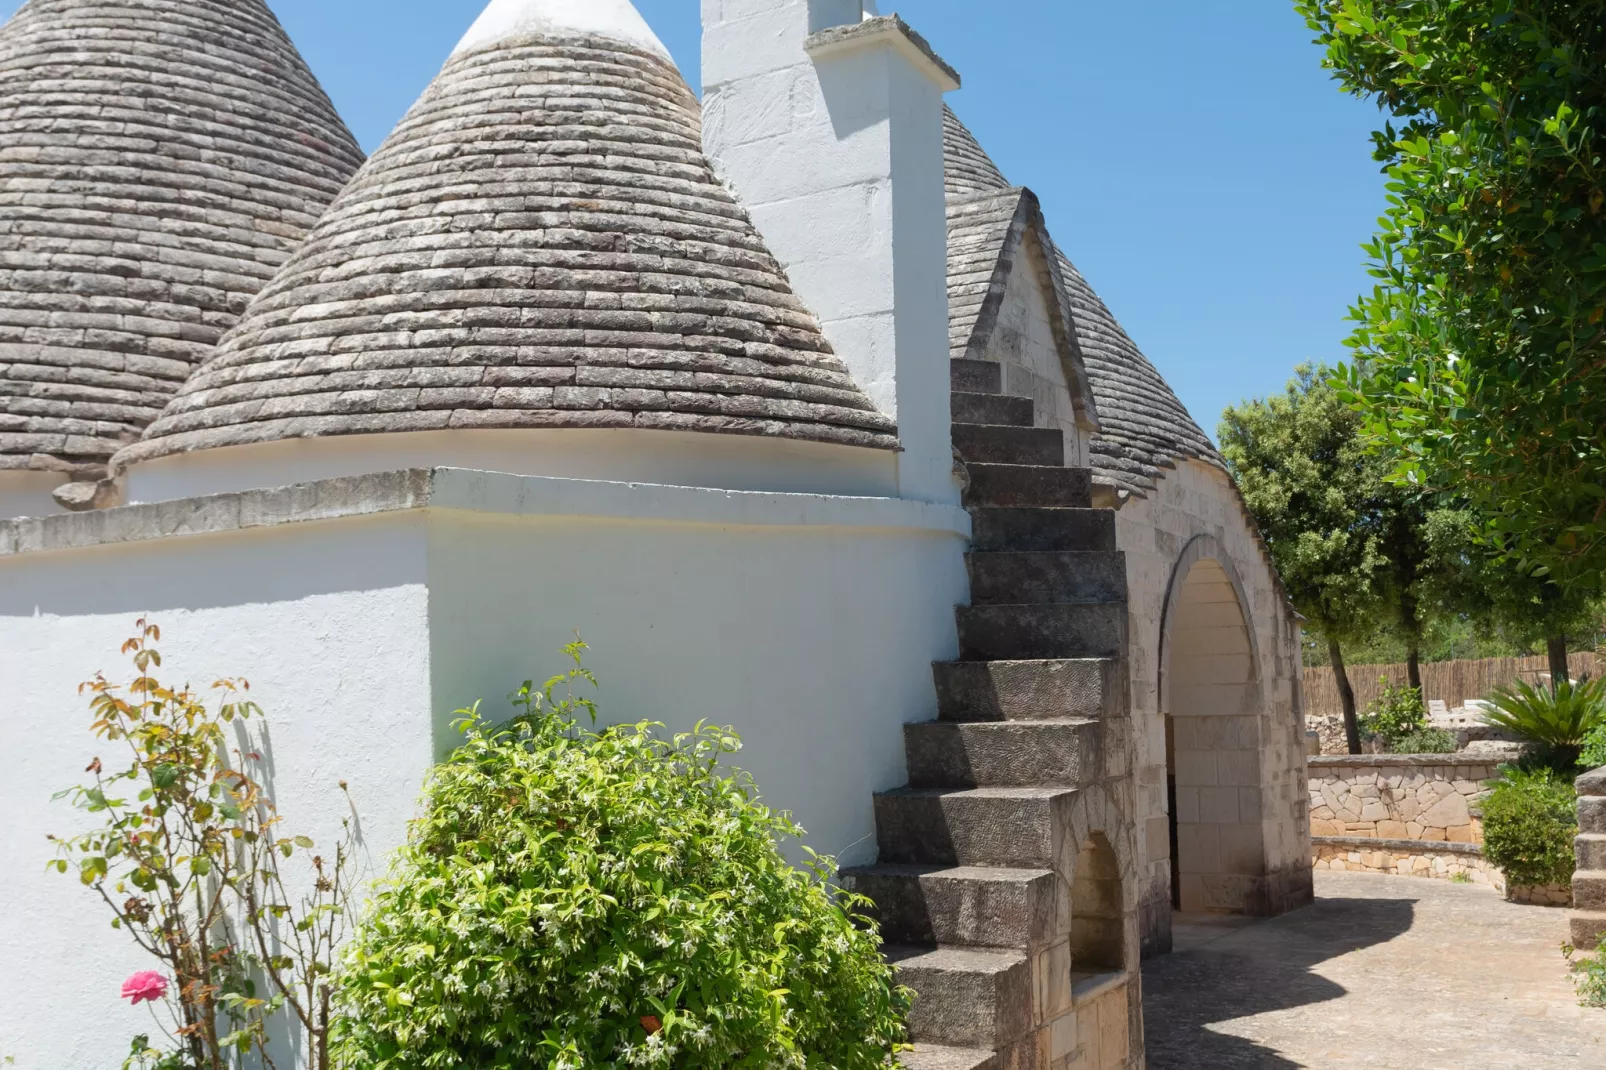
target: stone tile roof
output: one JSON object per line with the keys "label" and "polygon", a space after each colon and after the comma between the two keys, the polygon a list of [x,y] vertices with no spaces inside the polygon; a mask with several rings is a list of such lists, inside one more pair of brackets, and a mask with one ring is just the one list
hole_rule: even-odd
{"label": "stone tile roof", "polygon": [[29,0],[0,31],[0,469],[43,469],[95,474],[121,444],[138,436],[308,231],[362,161],[362,153],[263,0]]}
{"label": "stone tile roof", "polygon": [[1080,424],[1091,432],[1099,429],[1099,417],[1068,297],[1069,291],[1036,195],[1027,189],[1008,187],[965,195],[951,195],[947,197],[950,355],[955,359],[984,359],[1014,270],[1027,265],[1026,237],[1033,236],[1044,253],[1038,284],[1050,298],[1052,327]]}
{"label": "stone tile roof", "polygon": [[701,153],[699,105],[677,70],[660,56],[599,36],[520,36],[456,55],[205,365],[138,443],[117,456],[117,466],[190,450],[299,437],[457,428],[617,427],[737,433],[895,449],[896,428],[857,387],[746,216]]}
{"label": "stone tile roof", "polygon": [[[1216,450],[1153,365],[1149,362],[1063,251],[1049,239],[1044,229],[1045,244],[1059,267],[1057,281],[1075,325],[1076,339],[1097,409],[1098,432],[1091,437],[1091,467],[1106,481],[1139,494],[1152,490],[1165,469],[1191,457],[1225,468]],[[1026,191],[1012,188],[994,163],[951,110],[945,109],[946,188],[949,196],[950,344],[970,343],[980,307],[978,283],[992,269],[986,260],[1000,256],[1010,217]]]}

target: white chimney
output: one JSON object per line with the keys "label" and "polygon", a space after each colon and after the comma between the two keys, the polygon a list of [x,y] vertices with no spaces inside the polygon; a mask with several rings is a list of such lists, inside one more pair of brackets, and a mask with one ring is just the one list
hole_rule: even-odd
{"label": "white chimney", "polygon": [[820,317],[826,335],[868,395],[897,422],[904,450],[900,457],[900,495],[915,499],[956,503],[950,425],[945,203],[943,181],[942,96],[959,85],[958,75],[896,16],[874,17],[875,4],[857,0],[703,0],[704,145],[716,168],[741,199],[802,300]]}

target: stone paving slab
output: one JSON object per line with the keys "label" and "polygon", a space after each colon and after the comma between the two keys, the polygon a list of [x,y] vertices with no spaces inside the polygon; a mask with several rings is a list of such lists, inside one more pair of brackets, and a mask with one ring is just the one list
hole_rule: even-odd
{"label": "stone paving slab", "polygon": [[1567,911],[1511,904],[1487,888],[1440,881],[1360,873],[1317,873],[1315,906],[1276,919],[1238,927],[1191,928],[1187,949],[1144,965],[1145,1012],[1149,1070],[1350,1070],[1568,1070],[1606,1067],[1606,1011],[1580,1008],[1560,951],[1568,932]]}

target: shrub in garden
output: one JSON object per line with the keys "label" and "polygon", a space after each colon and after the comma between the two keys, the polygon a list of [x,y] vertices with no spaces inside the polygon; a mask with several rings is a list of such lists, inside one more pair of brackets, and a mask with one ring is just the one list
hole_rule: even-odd
{"label": "shrub in garden", "polygon": [[1422,728],[1404,735],[1387,740],[1387,752],[1391,754],[1444,754],[1457,752],[1458,740],[1454,733],[1442,729]]}
{"label": "shrub in garden", "polygon": [[1606,767],[1606,721],[1604,721],[1585,736],[1579,765],[1588,770]]}
{"label": "shrub in garden", "polygon": [[1570,885],[1575,867],[1575,839],[1577,835],[1577,797],[1572,782],[1549,769],[1523,770],[1509,767],[1482,804],[1485,857],[1503,870],[1510,885]]}
{"label": "shrub in garden", "polygon": [[[124,644],[138,675],[125,689],[100,676],[86,684],[95,737],[116,749],[94,757],[85,771],[94,781],[61,793],[94,819],[99,826],[77,837],[55,840],[61,855],[51,864],[61,873],[73,872],[106,903],[113,925],[151,956],[158,969],[138,971],[123,983],[121,997],[166,1013],[155,1022],[172,1041],[159,1051],[148,1034],[135,1037],[124,1070],[226,1070],[243,1055],[271,1068],[268,1020],[287,1013],[302,1031],[309,1070],[326,1070],[330,975],[335,946],[344,935],[351,849],[349,835],[328,858],[315,854],[312,839],[285,834],[272,801],[249,774],[263,759],[247,746],[229,748],[246,736],[244,722],[262,716],[259,706],[245,698],[247,682],[224,680],[212,685],[222,701],[213,709],[190,689],[169,687],[155,677],[162,664],[157,626],[140,619],[139,634]],[[283,867],[296,858],[304,864],[305,896],[290,893]]]}
{"label": "shrub in garden", "polygon": [[1586,677],[1576,682],[1558,680],[1551,686],[1536,687],[1520,680],[1511,687],[1498,689],[1490,696],[1494,707],[1484,713],[1487,723],[1507,729],[1524,741],[1538,745],[1542,762],[1563,773],[1577,769],[1587,736],[1606,723],[1606,678],[1592,680]]}
{"label": "shrub in garden", "polygon": [[1592,953],[1580,956],[1576,950],[1569,947],[1566,951],[1580,999],[1584,1006],[1606,1009],[1606,945]]}
{"label": "shrub in garden", "polygon": [[1380,679],[1379,697],[1370,704],[1361,720],[1362,734],[1380,737],[1390,753],[1408,753],[1392,749],[1394,742],[1422,731],[1429,727],[1420,689],[1406,687],[1395,687],[1385,677]]}
{"label": "shrub in garden", "polygon": [[676,1068],[795,1067],[817,1070],[868,1070],[892,1065],[909,1000],[881,958],[877,931],[859,912],[864,902],[831,888],[824,859],[801,871],[786,863],[776,842],[801,834],[791,820],[760,805],[752,779],[721,764],[740,746],[731,732],[703,726],[670,739],[652,722],[593,731],[576,723],[596,711],[571,688],[593,685],[577,643],[567,649],[575,668],[538,689],[528,684],[513,698],[520,714],[506,726],[494,727],[475,709],[462,712],[463,745],[431,774],[424,807],[349,950],[339,984],[335,1049],[341,1065],[366,1070],[642,1067]]}

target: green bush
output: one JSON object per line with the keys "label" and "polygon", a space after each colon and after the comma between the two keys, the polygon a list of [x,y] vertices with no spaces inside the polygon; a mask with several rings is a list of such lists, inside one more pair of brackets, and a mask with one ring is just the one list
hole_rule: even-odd
{"label": "green bush", "polygon": [[651,722],[590,732],[576,725],[577,711],[596,716],[591,702],[554,692],[590,680],[575,644],[573,671],[514,697],[521,714],[502,728],[491,727],[475,709],[461,712],[464,743],[429,777],[424,806],[347,955],[337,994],[336,1052],[341,1066],[364,1070],[590,1070],[601,1067],[716,1068],[757,1067],[857,1070],[892,1066],[911,994],[897,986],[881,956],[876,927],[860,914],[866,902],[833,889],[828,862],[815,856],[807,871],[787,864],[777,843],[801,834],[789,817],[760,806],[752,779],[721,765],[740,745],[734,734],[704,726],[670,740]]}
{"label": "green bush", "polygon": [[1558,681],[1552,686],[1538,687],[1519,681],[1511,687],[1498,689],[1490,696],[1494,706],[1483,715],[1487,723],[1507,729],[1524,741],[1538,745],[1542,762],[1564,774],[1577,769],[1587,736],[1606,723],[1606,679],[1592,680],[1586,677],[1576,682]]}
{"label": "green bush", "polygon": [[1388,754],[1443,754],[1456,752],[1458,748],[1458,740],[1454,733],[1442,729],[1422,728],[1411,733],[1388,740],[1387,745]]}
{"label": "green bush", "polygon": [[1429,727],[1420,689],[1393,686],[1385,676],[1379,679],[1380,689],[1378,698],[1368,706],[1359,723],[1363,734],[1380,737],[1390,753],[1408,753],[1394,750],[1394,741],[1415,735]]}
{"label": "green bush", "polygon": [[1502,869],[1511,885],[1570,884],[1575,866],[1575,841],[1577,834],[1577,796],[1572,783],[1548,769],[1526,771],[1509,767],[1482,804],[1485,857]]}
{"label": "green bush", "polygon": [[1585,736],[1580,763],[1587,770],[1606,767],[1606,722],[1603,722]]}
{"label": "green bush", "polygon": [[1568,955],[1579,997],[1584,1006],[1600,1008],[1606,1008],[1606,945],[1595,952],[1575,959],[1576,952],[1569,948]]}

